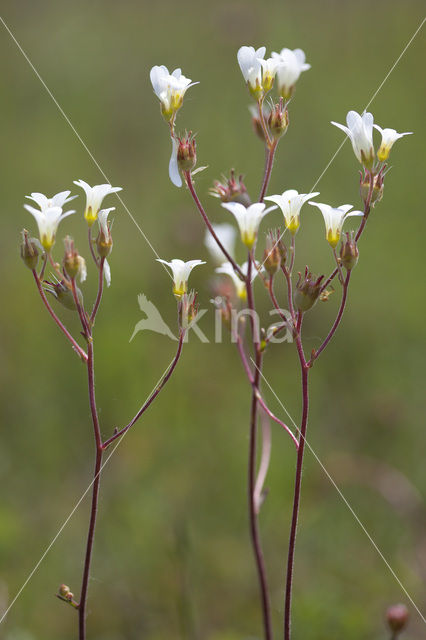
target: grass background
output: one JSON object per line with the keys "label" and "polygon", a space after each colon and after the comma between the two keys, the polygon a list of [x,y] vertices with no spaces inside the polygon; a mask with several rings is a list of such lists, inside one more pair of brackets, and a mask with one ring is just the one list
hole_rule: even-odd
{"label": "grass background", "polygon": [[[269,193],[291,188],[307,191],[316,181],[343,137],[328,121],[342,121],[351,107],[362,111],[424,16],[422,2],[246,2],[136,1],[6,1],[2,16],[114,186],[123,186],[123,200],[161,257],[206,258],[202,224],[186,192],[172,187],[167,175],[170,142],[147,76],[152,65],[181,66],[187,76],[202,82],[188,93],[177,127],[197,131],[199,164],[210,166],[196,181],[205,202],[211,181],[232,166],[245,174],[249,191],[257,193],[263,162],[261,145],[252,133],[247,107],[249,100],[235,58],[241,44],[266,45],[268,50],[303,47],[313,68],[301,77],[290,111],[291,126],[280,147]],[[114,454],[104,475],[90,592],[89,637],[93,640],[164,640],[168,638],[238,640],[261,637],[257,587],[247,528],[245,487],[250,393],[232,344],[202,345],[192,338],[186,348],[179,369],[162,396]],[[421,31],[370,106],[378,124],[416,133],[396,145],[382,203],[374,210],[365,235],[343,324],[325,356],[313,369],[309,441],[421,610],[424,606],[426,565],[425,512],[425,303],[424,130],[424,36]],[[36,190],[50,194],[70,187],[78,177],[93,184],[105,181],[3,26],[0,41],[2,232],[0,258],[2,274],[1,352],[0,543],[0,610],[4,610],[88,484],[92,468],[92,436],[88,413],[84,370],[46,314],[18,254],[19,229],[35,226],[22,207],[24,195]],[[306,456],[294,595],[294,637],[306,640],[387,638],[382,616],[387,606],[406,597],[309,451]],[[129,345],[129,338],[140,315],[136,295],[143,291],[172,325],[176,313],[169,280],[125,210],[118,206],[114,225],[113,284],[106,294],[96,328],[97,394],[104,436],[133,415],[170,361],[175,346],[163,336],[141,332]],[[84,501],[0,627],[0,636],[8,640],[67,640],[76,637],[75,611],[53,598],[62,581],[78,595],[89,505]],[[272,461],[267,483],[270,490],[260,520],[271,586],[274,624],[279,638],[283,603],[283,576],[295,459],[288,440],[274,425]],[[284,345],[269,352],[264,372],[291,415],[299,419],[300,400],[294,348]],[[358,165],[347,144],[319,183],[321,202],[358,204]],[[307,260],[317,272],[329,270],[331,261],[319,213],[306,209],[298,241],[299,270]],[[318,305],[306,320],[306,347],[313,348],[326,333],[338,306],[337,294],[327,305]],[[209,305],[212,261],[192,274],[203,307]],[[72,233],[84,253],[85,227],[78,215],[63,222],[61,233]],[[425,638],[424,624],[413,608],[407,638]],[[216,201],[207,202],[212,219],[224,222],[229,216]],[[92,298],[96,283],[92,271],[83,292]],[[200,322],[207,335],[213,335],[212,313]],[[60,312],[76,333],[76,317]],[[272,409],[283,415],[275,399],[266,391]],[[257,295],[268,312],[267,300],[258,284]]]}

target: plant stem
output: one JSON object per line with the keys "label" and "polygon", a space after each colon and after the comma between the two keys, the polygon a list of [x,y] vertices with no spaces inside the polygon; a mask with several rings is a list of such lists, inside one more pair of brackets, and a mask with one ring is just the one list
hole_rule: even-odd
{"label": "plant stem", "polygon": [[276,148],[277,148],[277,141],[273,141],[271,145],[268,150],[267,160],[266,163],[264,176],[258,202],[263,202],[264,197],[266,193],[269,183],[273,166]]}
{"label": "plant stem", "polygon": [[96,300],[94,304],[90,318],[90,322],[92,326],[93,326],[100,303],[102,298],[103,288],[103,278],[104,272],[103,274],[105,258],[102,257],[98,266],[99,270],[98,292],[97,295]]}
{"label": "plant stem", "polygon": [[120,437],[131,428],[149,407],[159,394],[164,387],[171,376],[179,360],[182,350],[185,333],[186,332],[182,331],[179,338],[178,348],[175,356],[166,374],[148,399],[130,422],[120,430],[115,432],[111,437],[102,444],[102,449],[104,450],[118,438]]}
{"label": "plant stem", "polygon": [[[309,368],[304,358],[301,357],[302,393],[302,418],[300,430],[299,446],[297,456],[292,518],[288,550],[284,614],[284,640],[290,640],[291,628],[291,605],[295,550],[297,527],[300,503],[302,473],[306,431],[308,420],[309,396],[308,382]],[[300,336],[297,339],[301,347]]]}
{"label": "plant stem", "polygon": [[99,269],[99,262],[94,250],[93,245],[92,232],[92,228],[90,225],[88,228],[88,242],[90,251],[95,264]]}
{"label": "plant stem", "polygon": [[90,338],[88,341],[88,358],[87,362],[88,378],[89,401],[93,425],[96,452],[90,517],[89,527],[86,548],[84,567],[78,612],[79,618],[79,640],[86,640],[86,610],[88,586],[96,522],[100,484],[100,475],[102,464],[102,457],[103,453],[99,422],[96,405],[94,381],[94,368],[93,343]]}
{"label": "plant stem", "polygon": [[243,273],[240,268],[223,245],[216,234],[208,217],[199,199],[195,189],[190,171],[184,171],[184,177],[187,185],[193,199],[209,231],[219,247],[236,272],[240,276],[243,281],[246,277]]}
{"label": "plant stem", "polygon": [[269,598],[267,579],[258,525],[258,517],[255,500],[256,466],[257,440],[257,425],[258,391],[262,362],[262,355],[259,342],[258,329],[255,323],[254,313],[255,311],[253,289],[251,276],[253,259],[249,251],[246,285],[248,306],[251,311],[250,315],[255,362],[255,368],[253,378],[252,398],[251,403],[248,472],[248,497],[250,534],[255,558],[261,596],[261,603],[263,619],[264,635],[265,640],[272,640],[272,629]]}
{"label": "plant stem", "polygon": [[343,290],[341,302],[338,313],[336,317],[335,321],[328,334],[319,348],[309,362],[308,364],[310,367],[313,363],[327,346],[330,341],[334,335],[339,325],[342,318],[346,303],[349,283],[351,275],[351,271],[348,271],[345,279],[343,285]]}
{"label": "plant stem", "polygon": [[46,296],[39,278],[36,271],[32,269],[32,271],[38,290],[43,302],[49,313],[57,325],[71,343],[74,349],[83,360],[87,361],[88,357],[86,353],[78,344],[56,315],[49,303]]}

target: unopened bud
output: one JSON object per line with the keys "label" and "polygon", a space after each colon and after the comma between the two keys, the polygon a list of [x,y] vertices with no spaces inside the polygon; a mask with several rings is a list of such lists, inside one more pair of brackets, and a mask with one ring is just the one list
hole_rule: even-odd
{"label": "unopened bud", "polygon": [[192,136],[192,132],[189,132],[186,136],[182,138],[178,138],[177,157],[178,165],[181,171],[191,171],[195,167],[196,161],[196,144],[195,140]]}
{"label": "unopened bud", "polygon": [[196,301],[198,295],[193,290],[188,293],[184,293],[180,299],[178,307],[179,323],[181,328],[184,329],[188,328],[196,317],[198,312],[198,305]]}
{"label": "unopened bud", "polygon": [[340,252],[340,259],[341,263],[345,268],[348,271],[355,267],[358,261],[359,251],[355,240],[353,231],[345,232],[346,239],[342,241]]}
{"label": "unopened bud", "polygon": [[22,241],[20,251],[22,260],[27,267],[32,270],[35,270],[38,262],[39,252],[36,240],[28,237],[28,231],[24,229],[22,232]]}
{"label": "unopened bud", "polygon": [[[43,285],[45,290],[54,296],[57,301],[63,306],[67,309],[75,311],[76,307],[72,290],[71,290],[69,282],[68,283],[64,280],[55,282],[44,281]],[[83,299],[81,290],[76,286],[76,291],[78,300],[82,305]]]}
{"label": "unopened bud", "polygon": [[230,173],[230,178],[223,177],[223,182],[218,181],[214,181],[214,185],[210,190],[211,195],[218,198],[223,202],[238,202],[247,207],[252,203],[243,180],[243,176],[241,174],[236,180],[234,168]]}
{"label": "unopened bud", "polygon": [[272,231],[266,236],[266,245],[263,258],[263,265],[271,277],[277,272],[279,268],[282,263],[281,251],[279,246],[281,243],[281,249],[284,248],[280,240],[279,230],[276,234]]}
{"label": "unopened bud", "polygon": [[374,207],[377,202],[380,202],[383,196],[384,186],[384,177],[382,169],[377,175],[373,175],[367,172],[361,173],[360,188],[360,192],[361,198],[365,204],[367,204],[370,192],[370,188],[371,180],[373,180],[373,184],[370,201],[370,206]]}
{"label": "unopened bud", "polygon": [[75,248],[73,239],[69,236],[64,237],[65,254],[64,252],[63,265],[65,271],[70,278],[75,278],[79,272],[80,268],[80,264],[78,251]]}
{"label": "unopened bud", "polygon": [[[254,105],[250,105],[249,109],[252,116],[252,123],[255,134],[264,142],[266,142],[266,140],[261,122],[259,116],[258,108]],[[269,105],[263,104],[262,108],[263,110],[263,116],[265,121],[268,121],[271,111]]]}
{"label": "unopened bud", "polygon": [[272,135],[276,140],[286,133],[289,125],[289,120],[288,111],[285,105],[282,97],[281,96],[279,103],[275,104],[269,116],[268,121],[269,128]]}
{"label": "unopened bud", "polygon": [[58,591],[58,595],[63,598],[67,600],[72,600],[73,596],[73,594],[68,586],[64,584],[62,584],[59,589]]}
{"label": "unopened bud", "polygon": [[386,619],[389,627],[394,634],[399,634],[405,627],[407,623],[409,617],[409,613],[407,607],[402,604],[398,604],[393,606],[389,607],[386,613]]}
{"label": "unopened bud", "polygon": [[313,307],[320,295],[321,291],[321,283],[324,277],[323,275],[317,278],[309,271],[307,266],[305,269],[304,277],[299,271],[299,279],[296,285],[296,289],[294,299],[295,304],[298,310],[304,312]]}

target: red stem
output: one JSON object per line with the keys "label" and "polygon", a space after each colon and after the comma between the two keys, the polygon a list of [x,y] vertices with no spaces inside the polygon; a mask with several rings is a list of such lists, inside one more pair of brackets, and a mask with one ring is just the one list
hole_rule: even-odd
{"label": "red stem", "polygon": [[[105,258],[102,257],[98,266],[99,270],[98,292],[97,295],[96,300],[94,304],[90,318],[90,322],[92,326],[93,326],[99,306],[102,298],[103,290],[103,274]],[[90,232],[90,227],[89,230]]]}
{"label": "red stem", "polygon": [[102,464],[102,457],[103,453],[99,422],[96,406],[94,382],[94,372],[93,343],[91,339],[88,340],[88,359],[87,363],[88,377],[89,400],[94,432],[94,436],[96,448],[96,453],[90,518],[85,557],[80,599],[78,608],[79,622],[79,640],[85,640],[86,636],[86,610],[88,586],[95,530],[100,484],[100,475]]}
{"label": "red stem", "polygon": [[265,640],[272,640],[272,628],[268,587],[263,555],[260,538],[258,523],[258,515],[255,502],[256,464],[257,442],[257,425],[258,391],[262,362],[262,354],[258,339],[254,316],[255,311],[253,289],[251,277],[252,267],[252,257],[250,251],[248,255],[247,284],[247,298],[250,315],[253,344],[255,355],[255,366],[252,393],[250,424],[249,458],[248,465],[248,489],[249,523],[250,532],[256,564],[261,595],[261,602],[263,619],[264,635]]}
{"label": "red stem", "polygon": [[273,166],[276,148],[277,148],[277,141],[273,141],[271,145],[268,150],[268,154],[267,159],[264,176],[258,202],[263,202],[264,197],[266,193],[269,183]]}
{"label": "red stem", "polygon": [[102,449],[104,450],[118,438],[122,436],[132,427],[148,408],[156,398],[164,387],[171,376],[179,360],[182,350],[185,333],[186,332],[182,331],[179,338],[178,348],[175,356],[166,374],[160,383],[148,399],[134,417],[127,425],[117,432],[102,444]]}
{"label": "red stem", "polygon": [[297,449],[299,445],[297,439],[289,427],[282,421],[269,409],[260,393],[259,389],[255,387],[254,383],[254,379],[245,353],[241,338],[240,336],[236,336],[236,340],[238,349],[243,366],[248,379],[250,383],[257,392],[257,399],[259,403],[262,407],[267,415],[274,421],[282,427],[290,436],[295,445]]}
{"label": "red stem", "polygon": [[297,454],[293,508],[287,560],[287,572],[285,594],[284,621],[284,640],[290,640],[291,626],[291,607],[292,587],[294,567],[294,561],[297,527],[300,502],[303,460],[306,432],[308,420],[309,397],[308,380],[309,368],[306,363],[301,361],[302,387],[302,418],[300,432],[299,446]]}
{"label": "red stem", "polygon": [[234,269],[243,280],[247,279],[241,270],[233,258],[232,258],[219,239],[213,228],[211,223],[199,199],[195,189],[190,171],[185,171],[184,176],[186,183],[193,199],[209,231],[213,237],[219,247],[227,259],[232,265]]}
{"label": "red stem", "polygon": [[88,356],[86,353],[78,344],[56,315],[49,303],[47,299],[40,280],[35,270],[32,271],[38,290],[43,302],[49,313],[57,325],[71,343],[74,349],[83,360],[86,361],[88,360]]}
{"label": "red stem", "polygon": [[319,348],[309,362],[308,364],[310,367],[313,363],[327,346],[330,341],[334,335],[339,325],[343,315],[346,303],[349,283],[351,274],[351,271],[348,271],[345,280],[343,284],[343,290],[341,302],[338,313],[334,322],[327,336]]}

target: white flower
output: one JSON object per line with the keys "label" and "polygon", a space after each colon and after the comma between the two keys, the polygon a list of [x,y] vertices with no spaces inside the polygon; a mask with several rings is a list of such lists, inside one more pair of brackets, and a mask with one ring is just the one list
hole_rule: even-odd
{"label": "white flower", "polygon": [[173,117],[183,104],[183,100],[186,90],[199,82],[192,82],[182,74],[180,68],[176,69],[170,74],[166,66],[153,66],[150,72],[150,77],[153,88],[156,95],[160,100],[162,113],[168,121]]}
{"label": "white flower", "polygon": [[373,125],[374,119],[372,114],[368,112],[364,113],[362,116],[355,111],[349,111],[346,118],[347,126],[332,121],[331,124],[335,125],[346,133],[350,139],[353,147],[354,152],[359,161],[371,170],[374,160],[375,153],[373,143]]}
{"label": "white flower", "polygon": [[250,46],[243,46],[238,50],[237,57],[241,71],[250,91],[255,98],[261,97],[264,92],[268,92],[272,87],[279,62],[272,58],[264,60],[266,48],[262,47],[256,50]]}
{"label": "white flower", "polygon": [[175,186],[180,187],[182,186],[182,180],[179,172],[179,168],[177,159],[178,143],[176,139],[173,137],[171,138],[172,144],[172,150],[170,159],[169,164],[169,176],[171,181]]}
{"label": "white flower", "polygon": [[[31,213],[36,220],[38,227],[41,244],[46,251],[50,251],[55,242],[55,238],[58,227],[61,220],[75,212],[74,210],[63,213],[61,206],[50,206],[49,203],[54,199],[48,200],[46,197],[46,201],[37,196],[42,196],[42,194],[33,194],[30,198],[43,204],[39,210],[27,204],[24,204],[24,208]],[[66,202],[66,197],[62,201]],[[63,192],[68,194],[71,192]],[[55,197],[62,194],[57,194]]]}
{"label": "white flower", "polygon": [[173,277],[173,293],[179,298],[187,292],[187,286],[189,275],[194,267],[205,263],[204,261],[198,260],[191,260],[186,262],[179,259],[173,259],[169,262],[162,259],[157,259],[157,261],[170,267]]}
{"label": "white flower", "polygon": [[266,51],[266,47],[261,47],[256,50],[250,46],[242,46],[238,51],[237,56],[238,62],[245,81],[251,90],[255,91],[261,88],[262,80],[262,65],[260,60],[263,59]]}
{"label": "white flower", "polygon": [[280,53],[273,52],[272,57],[276,60],[279,65],[277,71],[278,93],[285,99],[289,99],[294,91],[294,86],[301,73],[311,68],[311,65],[305,62],[305,54],[303,50],[299,49],[291,50],[287,48],[283,48]]}
{"label": "white flower", "polygon": [[395,129],[389,128],[382,129],[379,125],[372,125],[382,134],[382,139],[380,147],[377,153],[378,160],[382,162],[388,159],[391,149],[396,140],[402,137],[407,135],[411,135],[413,132],[398,133]]}
{"label": "white flower", "polygon": [[[227,262],[215,269],[216,273],[227,275],[231,278],[235,287],[237,295],[240,299],[246,299],[247,295],[246,286],[245,282],[243,282],[235,271],[231,263]],[[241,271],[246,277],[248,273],[248,262],[244,262],[240,267]],[[251,277],[252,277],[252,282],[256,276],[257,276],[258,272],[257,268],[253,265]]]}
{"label": "white flower", "polygon": [[234,216],[239,226],[242,242],[250,249],[253,247],[256,241],[257,234],[260,223],[264,216],[276,207],[272,207],[265,209],[266,205],[263,203],[254,203],[248,207],[236,202],[231,202],[229,203],[222,203],[222,206],[230,211]]}
{"label": "white flower", "polygon": [[337,246],[341,235],[343,225],[346,218],[350,216],[363,216],[364,214],[360,211],[353,211],[349,212],[353,207],[353,205],[347,204],[334,208],[326,204],[313,202],[308,203],[317,207],[321,210],[324,219],[326,230],[326,238],[333,249]]}
{"label": "white flower", "polygon": [[264,198],[276,203],[281,209],[283,213],[286,227],[294,235],[297,231],[300,225],[300,211],[304,203],[311,198],[312,198],[320,194],[316,192],[305,194],[299,194],[297,190],[290,189],[283,192],[283,195],[274,195]]}
{"label": "white flower", "polygon": [[78,196],[73,196],[69,197],[70,191],[69,190],[60,192],[49,198],[42,193],[34,192],[29,196],[25,197],[32,200],[41,208],[39,209],[44,209],[48,207],[59,207],[63,208],[64,204],[76,198]]}
{"label": "white flower", "polygon": [[[217,236],[224,247],[232,257],[234,256],[236,235],[236,231],[235,227],[227,223],[223,223],[221,224],[213,224],[212,227]],[[222,251],[207,228],[205,235],[205,245],[212,256],[218,264],[222,264],[226,259]]]}
{"label": "white flower", "polygon": [[103,209],[98,212],[98,220],[99,228],[103,235],[107,238],[109,237],[110,233],[108,226],[108,216],[110,212],[115,210],[115,206],[107,209]]}
{"label": "white flower", "polygon": [[86,206],[84,215],[90,227],[96,220],[104,198],[108,195],[122,190],[122,187],[113,187],[109,184],[96,185],[92,187],[89,184],[82,180],[78,180],[73,183],[84,189],[86,196]]}

